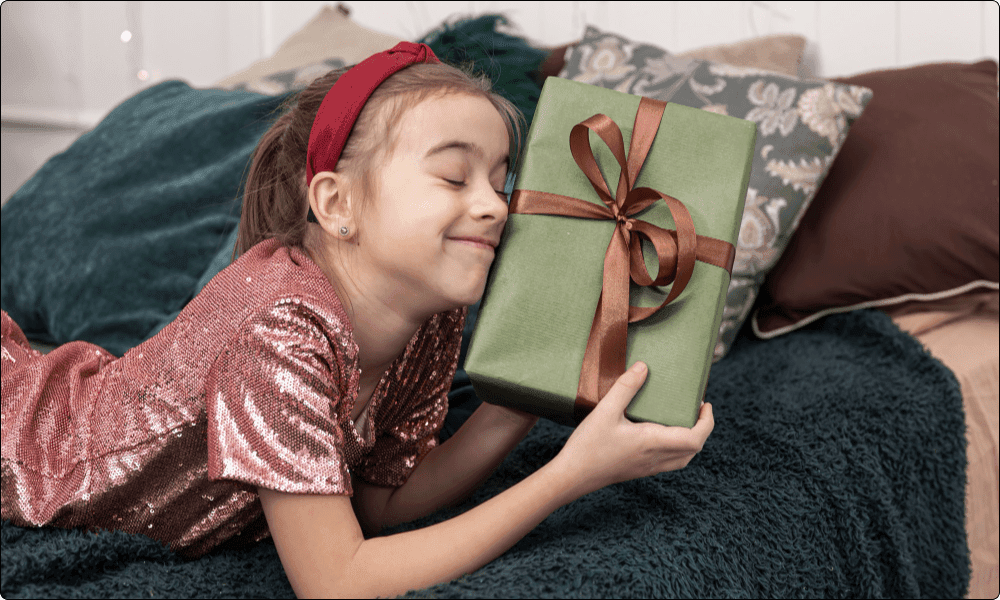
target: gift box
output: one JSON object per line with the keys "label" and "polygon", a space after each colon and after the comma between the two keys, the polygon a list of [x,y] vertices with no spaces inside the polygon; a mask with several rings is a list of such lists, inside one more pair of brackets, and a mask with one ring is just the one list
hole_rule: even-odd
{"label": "gift box", "polygon": [[756,125],[748,121],[557,78],[546,79],[519,166],[506,227],[487,284],[464,367],[478,395],[487,402],[518,408],[565,424],[577,424],[628,366],[640,359],[649,366],[648,378],[625,412],[629,419],[690,427],[694,425],[706,385],[727,292],[755,143]]}

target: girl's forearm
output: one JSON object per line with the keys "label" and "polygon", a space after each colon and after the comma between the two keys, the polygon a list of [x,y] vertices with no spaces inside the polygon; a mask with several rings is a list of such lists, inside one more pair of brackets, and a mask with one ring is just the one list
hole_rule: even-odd
{"label": "girl's forearm", "polygon": [[527,434],[538,420],[536,416],[484,403],[452,437],[429,453],[419,464],[405,484],[392,493],[383,510],[379,525],[389,526],[410,521],[432,513],[441,508],[455,505],[466,498],[483,483],[511,451]]}
{"label": "girl's forearm", "polygon": [[393,595],[447,581],[480,568],[505,552],[555,510],[575,499],[579,493],[567,471],[561,468],[556,459],[519,483],[486,502],[452,519],[423,529],[367,540],[358,548],[344,580],[357,583],[360,587],[348,592],[356,597]]}

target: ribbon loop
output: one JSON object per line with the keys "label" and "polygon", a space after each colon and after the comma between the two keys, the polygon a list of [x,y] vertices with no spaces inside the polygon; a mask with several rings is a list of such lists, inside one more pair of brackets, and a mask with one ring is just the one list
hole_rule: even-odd
{"label": "ribbon loop", "polygon": [[[576,198],[531,190],[515,190],[509,208],[510,213],[555,215],[616,221],[616,225],[605,255],[602,288],[585,351],[575,406],[576,417],[581,420],[608,391],[624,370],[628,323],[642,320],[656,313],[679,296],[692,278],[696,259],[731,271],[735,249],[727,242],[697,235],[690,213],[680,200],[651,188],[633,188],[656,136],[667,103],[642,97],[636,114],[629,151],[626,156],[621,130],[612,119],[602,114],[596,114],[572,127],[569,138],[571,153],[577,165],[590,182],[604,206]],[[610,150],[622,169],[614,196],[598,166],[590,144],[590,131],[597,134]],[[661,304],[654,307],[637,307],[629,304],[629,281],[644,286],[673,285]],[[632,217],[661,200],[665,203],[676,226],[672,231]],[[643,238],[650,242],[657,256],[658,270],[654,279],[647,270],[641,242]]]}
{"label": "ribbon loop", "polygon": [[[588,179],[606,206],[617,216],[621,203],[618,199],[622,197],[623,186],[630,187],[627,182],[628,170],[622,133],[616,123],[604,114],[597,114],[574,126],[570,134],[570,144],[571,152],[578,166]],[[596,162],[589,140],[589,131],[594,131],[612,152],[621,169],[616,197],[612,197],[610,190]]]}

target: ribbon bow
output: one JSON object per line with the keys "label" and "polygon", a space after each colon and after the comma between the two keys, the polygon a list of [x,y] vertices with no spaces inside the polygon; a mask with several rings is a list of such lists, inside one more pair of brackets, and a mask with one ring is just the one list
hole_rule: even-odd
{"label": "ribbon bow", "polygon": [[[643,97],[636,115],[627,160],[621,130],[612,119],[602,114],[597,114],[574,126],[570,134],[570,149],[575,161],[603,202],[603,206],[577,198],[532,190],[515,190],[509,208],[510,213],[555,215],[616,221],[616,226],[605,255],[602,288],[585,351],[575,405],[576,418],[582,419],[607,393],[616,380],[626,370],[625,357],[628,323],[640,321],[654,314],[678,297],[690,280],[696,259],[723,268],[731,273],[735,252],[733,245],[724,241],[696,234],[694,223],[686,207],[677,199],[649,187],[633,187],[656,136],[666,103]],[[589,131],[595,132],[611,150],[621,168],[616,194],[612,195],[595,160],[589,139]],[[643,286],[663,286],[673,282],[672,288],[661,304],[655,307],[639,307],[628,304],[630,279]],[[674,221],[676,230],[668,230],[632,217],[660,199],[664,200]],[[658,259],[658,273],[654,280],[647,271],[639,236],[652,243]]]}

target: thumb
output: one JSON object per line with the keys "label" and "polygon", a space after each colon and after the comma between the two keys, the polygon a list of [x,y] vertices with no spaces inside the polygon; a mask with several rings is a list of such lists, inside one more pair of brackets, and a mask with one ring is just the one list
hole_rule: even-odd
{"label": "thumb", "polygon": [[610,405],[605,410],[609,410],[619,414],[623,413],[625,409],[644,383],[648,373],[648,367],[642,362],[636,362],[621,375],[605,396],[598,404],[598,408],[606,404]]}

